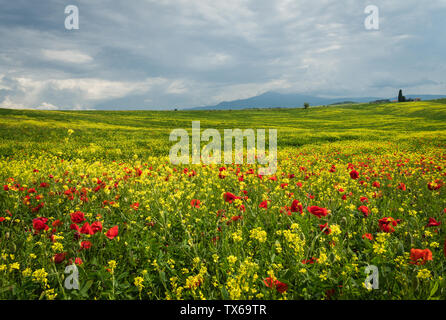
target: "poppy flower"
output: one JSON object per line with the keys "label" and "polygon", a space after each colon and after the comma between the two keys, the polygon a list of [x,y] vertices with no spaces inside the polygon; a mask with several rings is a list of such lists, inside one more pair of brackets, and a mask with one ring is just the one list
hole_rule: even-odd
{"label": "poppy flower", "polygon": [[293,200],[291,207],[291,212],[300,212],[302,214],[303,212],[303,208],[301,203],[297,200]]}
{"label": "poppy flower", "polygon": [[262,201],[259,205],[259,208],[263,208],[267,209],[268,205],[267,200]]}
{"label": "poppy flower", "polygon": [[118,226],[115,226],[111,228],[106,232],[106,236],[110,239],[111,239],[115,238],[118,234]]}
{"label": "poppy flower", "polygon": [[350,173],[350,177],[353,179],[357,179],[359,176],[359,174],[356,170],[352,170]]}
{"label": "poppy flower", "polygon": [[86,221],[80,230],[80,233],[84,234],[93,235],[94,233],[89,223],[87,222]]}
{"label": "poppy flower", "polygon": [[301,261],[304,264],[315,264],[313,263],[317,262],[317,258],[313,257],[309,259],[305,259]]}
{"label": "poppy flower", "polygon": [[64,253],[59,253],[55,254],[54,258],[54,262],[57,264],[58,264],[62,263],[65,259],[66,255],[65,251]]}
{"label": "poppy flower", "polygon": [[404,183],[400,183],[397,188],[403,191],[407,191],[405,190],[407,189],[405,184]]}
{"label": "poppy flower", "polygon": [[307,207],[307,209],[310,213],[320,218],[323,216],[327,216],[328,212],[329,211],[325,208],[323,208],[316,206],[311,206]]}
{"label": "poppy flower", "polygon": [[428,185],[428,189],[431,190],[437,190],[441,188],[443,184],[443,182],[442,181],[437,179],[433,182],[429,182]]}
{"label": "poppy flower", "polygon": [[[74,261],[75,264],[77,265],[81,265],[83,264],[83,260],[81,258],[77,257],[76,257]],[[73,264],[73,261],[71,257],[69,260],[69,263],[70,265]]]}
{"label": "poppy flower", "polygon": [[71,218],[72,222],[73,222],[78,224],[83,222],[84,221],[85,221],[84,213],[80,211],[76,211],[76,212],[71,213]]}
{"label": "poppy flower", "polygon": [[370,211],[368,207],[366,206],[360,206],[359,208],[358,206],[358,211],[362,212],[366,218],[370,213]]}
{"label": "poppy flower", "polygon": [[360,201],[363,203],[368,203],[369,201],[367,197],[360,197]]}
{"label": "poppy flower", "polygon": [[101,232],[102,230],[102,223],[100,221],[96,221],[91,224],[91,228],[94,234],[98,232]]}
{"label": "poppy flower", "polygon": [[227,193],[224,193],[223,197],[226,202],[231,203],[233,203],[231,202],[237,199],[240,199],[240,197],[236,196],[233,194],[229,192],[225,192]]}
{"label": "poppy flower", "polygon": [[137,210],[138,210],[140,204],[137,202],[134,203],[129,206],[136,211]]}
{"label": "poppy flower", "polygon": [[200,203],[201,203],[199,199],[192,199],[190,205],[191,203],[191,207],[196,208],[200,208]]}
{"label": "poppy flower", "polygon": [[433,218],[429,218],[429,221],[427,225],[425,226],[429,227],[438,226],[442,223],[438,221],[437,221]]}
{"label": "poppy flower", "polygon": [[379,219],[379,226],[380,230],[381,230],[388,233],[392,233],[395,231],[394,226],[396,226],[400,221],[399,219],[395,220],[394,218],[390,217],[385,217],[381,219]]}
{"label": "poppy flower", "polygon": [[4,185],[3,187],[4,191],[8,191],[9,190],[9,186],[8,185]]}
{"label": "poppy flower", "polygon": [[90,249],[92,245],[90,241],[82,241],[81,244],[81,248],[84,249]]}
{"label": "poppy flower", "polygon": [[39,218],[37,218],[33,219],[33,227],[36,232],[43,230],[48,230],[49,228],[46,224],[46,223],[48,220],[47,218],[41,217]]}
{"label": "poppy flower", "polygon": [[283,293],[288,290],[288,285],[279,281],[280,280],[274,280],[270,277],[268,277],[263,280],[263,281],[268,288],[275,288],[279,293]]}
{"label": "poppy flower", "polygon": [[326,224],[321,225],[323,224],[319,225],[319,227],[322,232],[322,229],[324,233],[328,235],[329,234],[331,233],[331,229],[328,227],[328,223],[324,223]]}
{"label": "poppy flower", "polygon": [[372,234],[368,233],[366,233],[362,235],[362,239],[365,239],[366,238],[370,240],[371,242],[373,239],[373,238]]}
{"label": "poppy flower", "polygon": [[427,261],[432,260],[432,252],[428,249],[416,249],[412,248],[410,252],[411,263],[414,264],[425,264]]}

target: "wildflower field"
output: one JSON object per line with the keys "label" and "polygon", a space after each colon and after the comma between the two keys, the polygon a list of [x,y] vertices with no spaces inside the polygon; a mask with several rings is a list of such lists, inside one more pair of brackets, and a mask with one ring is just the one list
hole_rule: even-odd
{"label": "wildflower field", "polygon": [[[0,299],[446,299],[446,243],[446,100],[390,104],[370,104],[290,109],[228,111],[58,111],[0,110]],[[272,176],[258,176],[257,165],[172,165],[169,161],[169,132],[176,128],[190,129],[192,120],[200,120],[202,129],[209,128],[275,128],[278,134],[278,171]],[[79,289],[67,289],[65,268],[73,263],[78,267]],[[379,287],[375,289],[366,285],[366,268],[371,265],[378,267]]]}

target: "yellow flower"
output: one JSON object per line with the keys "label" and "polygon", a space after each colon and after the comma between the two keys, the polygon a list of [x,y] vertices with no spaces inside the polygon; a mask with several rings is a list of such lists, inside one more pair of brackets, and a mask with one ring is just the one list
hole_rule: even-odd
{"label": "yellow flower", "polygon": [[135,277],[134,281],[134,285],[137,287],[139,292],[141,292],[144,286],[143,284],[144,280],[142,277]]}
{"label": "yellow flower", "polygon": [[227,257],[227,259],[230,264],[231,265],[235,264],[236,260],[237,262],[237,257],[236,257],[232,255],[231,255]]}
{"label": "yellow flower", "polygon": [[427,269],[422,269],[418,271],[417,278],[422,279],[420,280],[428,279],[432,277],[431,272]]}
{"label": "yellow flower", "polygon": [[117,265],[117,262],[114,260],[110,260],[108,263],[108,264],[110,271],[111,274],[114,274],[114,271]]}
{"label": "yellow flower", "polygon": [[46,278],[48,274],[45,270],[44,268],[43,268],[35,270],[32,274],[33,278],[33,281],[42,283],[42,284],[46,285],[47,283],[47,278]]}
{"label": "yellow flower", "polygon": [[26,277],[30,276],[32,274],[32,270],[29,268],[27,268],[23,270],[22,273],[23,276]]}
{"label": "yellow flower", "polygon": [[48,300],[54,300],[56,298],[57,294],[58,293],[54,293],[54,289],[47,289],[49,290],[45,290],[45,296],[46,296]]}
{"label": "yellow flower", "polygon": [[261,227],[257,227],[257,228],[250,230],[250,238],[259,241],[260,243],[264,243],[267,239],[267,233]]}
{"label": "yellow flower", "polygon": [[14,270],[19,270],[20,268],[20,264],[17,262],[13,262],[15,263],[10,264],[10,272],[12,272]]}

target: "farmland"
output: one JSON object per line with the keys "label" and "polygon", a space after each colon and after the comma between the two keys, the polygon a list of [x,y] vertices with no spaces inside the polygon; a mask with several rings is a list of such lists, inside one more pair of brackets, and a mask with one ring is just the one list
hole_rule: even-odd
{"label": "farmland", "polygon": [[[229,111],[72,111],[0,110],[0,299],[446,299],[445,260],[446,184],[446,100],[403,103],[346,105],[303,109],[264,109]],[[257,165],[214,164],[173,166],[169,161],[169,133],[176,128],[190,129],[194,120],[200,120],[202,129],[250,128],[278,129],[278,171],[272,176],[257,176]],[[79,273],[79,291],[65,288],[65,267],[75,263]],[[367,288],[365,270],[370,265],[378,267],[379,289]]]}

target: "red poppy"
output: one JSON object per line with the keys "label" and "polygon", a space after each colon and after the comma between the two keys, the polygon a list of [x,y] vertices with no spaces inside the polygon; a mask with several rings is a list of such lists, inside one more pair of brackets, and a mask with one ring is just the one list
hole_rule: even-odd
{"label": "red poppy", "polygon": [[443,182],[442,181],[437,179],[433,182],[429,182],[428,185],[428,189],[431,190],[436,190],[440,189],[443,185]]}
{"label": "red poppy", "polygon": [[90,249],[92,245],[90,241],[82,241],[81,244],[81,248],[84,249]]}
{"label": "red poppy", "polygon": [[317,262],[317,258],[313,257],[309,259],[305,259],[301,261],[304,264],[315,264],[313,263]]}
{"label": "red poppy", "polygon": [[366,238],[370,240],[371,242],[373,239],[373,238],[372,234],[368,233],[366,233],[362,235],[362,239],[365,239]]}
{"label": "red poppy", "polygon": [[303,208],[301,203],[297,200],[293,200],[291,207],[291,212],[300,212],[302,214],[303,212]]}
{"label": "red poppy", "polygon": [[190,205],[194,208],[200,208],[200,203],[201,203],[199,199],[192,199],[190,204],[192,204]]}
{"label": "red poppy", "polygon": [[33,219],[33,227],[35,230],[37,232],[41,230],[48,230],[49,228],[46,224],[46,223],[48,220],[49,219],[42,217],[37,218]]}
{"label": "red poppy", "polygon": [[72,222],[73,222],[78,224],[83,222],[84,221],[85,221],[84,213],[80,211],[76,211],[76,212],[71,213],[71,218]]}
{"label": "red poppy", "polygon": [[325,208],[323,208],[316,206],[311,206],[307,207],[307,209],[310,213],[320,218],[323,216],[327,216],[328,212],[329,211]]}
{"label": "red poppy", "polygon": [[380,188],[380,183],[376,181],[374,182],[373,182],[372,186],[378,188]]}
{"label": "red poppy", "polygon": [[236,196],[233,194],[229,192],[226,192],[223,196],[223,197],[226,202],[233,203],[231,202],[237,199],[240,199],[240,197]]}
{"label": "red poppy", "polygon": [[59,253],[55,254],[54,258],[54,262],[57,264],[62,263],[65,259],[66,255],[65,251],[64,253]]}
{"label": "red poppy", "polygon": [[268,205],[267,200],[262,201],[259,205],[259,208],[263,208],[267,209]]}
{"label": "red poppy", "polygon": [[429,218],[429,223],[428,221],[427,227],[439,226],[442,223],[438,221],[437,221],[433,218]]}
{"label": "red poppy", "polygon": [[324,233],[328,235],[329,234],[331,233],[331,229],[328,227],[328,223],[324,223],[326,224],[321,225],[323,224],[319,225],[319,227],[322,232],[322,229]]}
{"label": "red poppy", "polygon": [[89,223],[87,222],[86,221],[80,230],[80,233],[84,234],[93,235],[94,233]]}
{"label": "red poppy", "polygon": [[132,204],[131,203],[130,207],[135,210],[138,210],[140,204],[137,202],[136,202]]}
{"label": "red poppy", "polygon": [[370,202],[369,201],[367,197],[360,197],[360,200],[363,204],[365,202],[366,203]]}
{"label": "red poppy", "polygon": [[406,191],[406,185],[404,183],[400,183],[397,188],[403,191]]}
{"label": "red poppy", "polygon": [[100,221],[96,221],[92,223],[91,228],[94,234],[98,232],[101,232],[102,230],[102,223]]}
{"label": "red poppy", "polygon": [[427,261],[432,260],[432,252],[428,249],[416,249],[412,248],[410,252],[411,263],[414,264],[425,264]]}
{"label": "red poppy", "polygon": [[380,230],[385,231],[383,232],[391,233],[395,231],[394,226],[396,226],[400,221],[399,219],[395,220],[394,218],[390,217],[385,217],[381,219],[379,219],[379,226]]}
{"label": "red poppy", "polygon": [[279,293],[283,293],[288,290],[288,285],[279,281],[280,280],[274,280],[270,277],[268,277],[263,280],[263,281],[268,288],[275,288]]}
{"label": "red poppy", "polygon": [[359,174],[356,170],[352,170],[350,173],[350,177],[353,179],[357,179],[359,176]]}
{"label": "red poppy", "polygon": [[8,185],[4,185],[3,187],[4,191],[8,191],[9,190],[9,186]]}
{"label": "red poppy", "polygon": [[359,208],[358,206],[358,211],[362,212],[366,218],[370,213],[370,211],[368,207],[366,206],[360,206]]}
{"label": "red poppy", "polygon": [[106,236],[110,239],[111,239],[115,238],[118,234],[118,226],[115,226],[111,228],[106,232]]}

